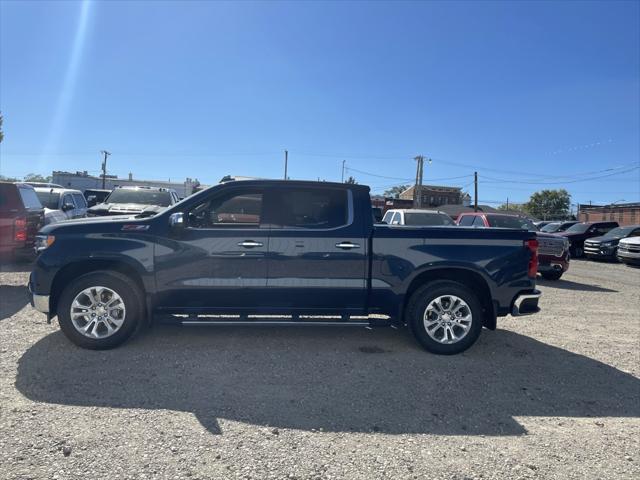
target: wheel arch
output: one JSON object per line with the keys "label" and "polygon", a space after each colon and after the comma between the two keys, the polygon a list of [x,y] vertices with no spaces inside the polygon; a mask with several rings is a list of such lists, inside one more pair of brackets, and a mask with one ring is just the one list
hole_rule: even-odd
{"label": "wheel arch", "polygon": [[439,267],[425,270],[417,274],[411,281],[406,291],[402,305],[402,310],[400,318],[402,318],[408,302],[412,294],[419,288],[430,283],[443,280],[450,280],[461,284],[469,288],[477,294],[483,308],[483,326],[492,330],[496,329],[497,319],[497,310],[492,297],[491,290],[487,281],[481,274],[474,270],[462,267]]}
{"label": "wheel arch", "polygon": [[[135,282],[138,287],[146,299],[148,290],[143,275],[138,269],[142,267],[137,267],[126,261],[121,259],[84,259],[69,263],[59,270],[53,279],[50,294],[50,316],[55,316],[57,313],[58,302],[61,294],[64,288],[69,282],[78,277],[85,274],[97,271],[114,271],[126,276]],[[149,311],[147,303],[145,300],[144,310]]]}

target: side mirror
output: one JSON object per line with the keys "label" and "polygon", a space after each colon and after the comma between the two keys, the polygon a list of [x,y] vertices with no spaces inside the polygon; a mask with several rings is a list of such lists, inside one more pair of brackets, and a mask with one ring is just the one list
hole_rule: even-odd
{"label": "side mirror", "polygon": [[400,221],[398,220],[393,220],[391,224],[394,225],[399,225],[400,223]]}
{"label": "side mirror", "polygon": [[64,203],[62,206],[61,210],[64,212],[66,212],[75,208],[75,205],[74,205],[70,203]]}
{"label": "side mirror", "polygon": [[171,229],[176,230],[180,230],[184,229],[186,225],[185,221],[185,217],[183,212],[177,212],[170,215],[169,220],[169,225]]}

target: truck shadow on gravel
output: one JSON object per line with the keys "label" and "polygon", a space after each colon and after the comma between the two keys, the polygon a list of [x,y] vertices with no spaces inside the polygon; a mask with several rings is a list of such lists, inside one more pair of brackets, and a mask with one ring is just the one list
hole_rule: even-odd
{"label": "truck shadow on gravel", "polygon": [[513,417],[517,416],[614,417],[640,417],[640,381],[631,375],[599,362],[509,331],[484,332],[476,346],[462,355],[448,357],[431,355],[418,348],[407,332],[384,329],[371,331],[315,328],[254,328],[230,327],[183,329],[163,325],[118,349],[100,352],[82,350],[71,345],[59,331],[47,336],[26,351],[19,361],[16,388],[30,400],[52,404],[115,408],[162,409],[190,412],[213,434],[223,433],[217,419],[225,419],[269,427],[347,432],[380,432],[390,434],[423,433],[446,435],[521,435],[527,432]]}
{"label": "truck shadow on gravel", "polygon": [[611,289],[599,286],[599,285],[588,284],[561,279],[559,280],[547,280],[539,278],[537,280],[537,284],[547,287],[567,290],[591,292],[618,293],[618,290]]}
{"label": "truck shadow on gravel", "polygon": [[26,306],[29,302],[29,293],[27,287],[14,285],[0,285],[0,321],[9,318]]}

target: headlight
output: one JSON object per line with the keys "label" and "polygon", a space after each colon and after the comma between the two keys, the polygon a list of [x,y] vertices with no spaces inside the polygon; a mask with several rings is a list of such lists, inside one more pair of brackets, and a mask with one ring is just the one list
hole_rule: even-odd
{"label": "headlight", "polygon": [[570,247],[570,242],[569,240],[565,238],[564,241],[564,249],[565,251],[569,249]]}
{"label": "headlight", "polygon": [[36,235],[35,240],[35,246],[34,246],[36,253],[40,253],[49,247],[53,244],[55,240],[55,236],[51,235]]}

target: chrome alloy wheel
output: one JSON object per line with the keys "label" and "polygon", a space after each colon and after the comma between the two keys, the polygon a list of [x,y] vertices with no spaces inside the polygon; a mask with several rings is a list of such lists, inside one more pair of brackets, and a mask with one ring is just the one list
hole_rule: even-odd
{"label": "chrome alloy wheel", "polygon": [[70,316],[73,325],[79,333],[89,338],[98,339],[109,337],[118,331],[125,320],[126,310],[124,302],[116,292],[109,288],[101,286],[96,286],[85,289],[77,294],[71,305]]}
{"label": "chrome alloy wheel", "polygon": [[472,322],[472,313],[470,308],[466,302],[460,298],[452,295],[444,295],[436,298],[430,302],[425,311],[423,319],[425,328],[428,335],[434,340],[443,344],[452,344],[458,342],[466,336],[470,329]]}

